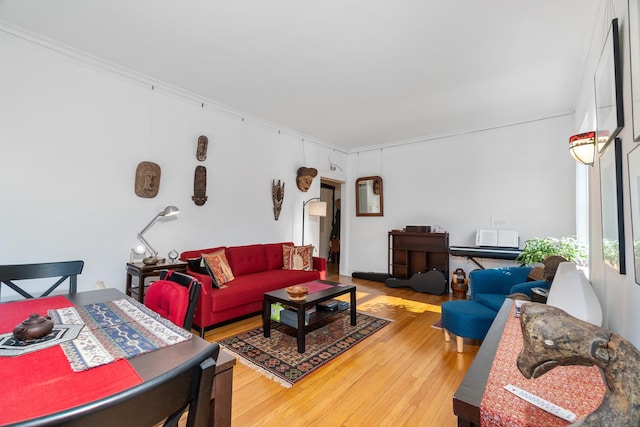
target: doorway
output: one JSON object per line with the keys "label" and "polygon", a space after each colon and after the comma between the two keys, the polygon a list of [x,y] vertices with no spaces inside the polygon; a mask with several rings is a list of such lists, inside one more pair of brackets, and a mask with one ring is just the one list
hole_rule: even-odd
{"label": "doorway", "polygon": [[[325,178],[321,178],[321,182],[320,199],[327,203],[327,215],[320,218],[320,239],[319,246],[320,256],[327,258],[328,269],[333,267],[336,271],[340,261],[340,236],[344,235],[339,206],[341,203],[341,182]],[[337,243],[335,238],[332,245],[332,237],[336,237]]]}

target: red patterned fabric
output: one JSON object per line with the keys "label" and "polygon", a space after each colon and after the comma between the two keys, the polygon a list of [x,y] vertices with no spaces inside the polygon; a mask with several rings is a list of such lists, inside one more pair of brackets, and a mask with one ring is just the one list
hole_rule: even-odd
{"label": "red patterned fabric", "polygon": [[[72,370],[69,363],[59,345],[17,357],[0,357],[0,394],[2,402],[0,413],[0,425],[18,422],[54,413],[106,397],[141,383],[142,380],[127,360],[121,360],[96,368],[77,373]],[[55,296],[0,304],[0,333],[11,332],[14,326],[20,323],[31,313],[46,315],[47,310],[73,306],[64,296]]]}
{"label": "red patterned fabric", "polygon": [[508,383],[516,386],[575,413],[579,419],[593,412],[601,403],[605,393],[605,385],[597,367],[575,366],[559,366],[537,379],[526,379],[517,368],[517,357],[523,347],[523,340],[520,319],[515,317],[515,307],[512,308],[501,338],[481,402],[481,426],[493,427],[512,426],[528,427],[565,426],[571,424],[519,398],[503,388]]}
{"label": "red patterned fabric", "polygon": [[172,281],[166,280],[159,280],[152,283],[145,293],[145,299],[144,304],[149,308],[163,317],[169,320],[179,327],[183,326],[189,303],[189,289]]}

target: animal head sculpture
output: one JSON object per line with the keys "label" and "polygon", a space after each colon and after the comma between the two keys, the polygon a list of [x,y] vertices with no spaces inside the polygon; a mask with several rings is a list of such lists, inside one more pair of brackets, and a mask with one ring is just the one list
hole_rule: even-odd
{"label": "animal head sculpture", "polygon": [[585,426],[622,425],[640,425],[640,353],[628,340],[603,328],[578,319],[555,307],[536,303],[522,304],[520,318],[523,335],[523,349],[518,357],[517,365],[521,373],[527,378],[536,378],[544,374],[557,366],[572,365],[598,366],[603,372],[608,389],[607,393],[598,409],[574,425]]}

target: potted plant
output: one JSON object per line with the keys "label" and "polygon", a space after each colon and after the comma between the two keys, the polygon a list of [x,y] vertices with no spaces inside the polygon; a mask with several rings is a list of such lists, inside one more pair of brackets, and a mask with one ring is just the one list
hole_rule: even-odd
{"label": "potted plant", "polygon": [[522,251],[515,261],[525,265],[532,265],[543,261],[547,256],[556,255],[562,256],[569,261],[581,266],[587,263],[588,253],[586,246],[575,239],[571,237],[563,237],[559,239],[550,237],[544,238],[534,238],[526,241]]}

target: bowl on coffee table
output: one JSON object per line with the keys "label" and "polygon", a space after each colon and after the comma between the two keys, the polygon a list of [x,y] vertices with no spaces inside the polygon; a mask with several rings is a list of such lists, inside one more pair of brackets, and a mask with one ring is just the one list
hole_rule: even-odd
{"label": "bowl on coffee table", "polygon": [[291,286],[286,288],[286,290],[289,296],[289,299],[293,301],[300,301],[305,300],[307,295],[308,295],[309,288],[307,286],[295,285],[296,286]]}

